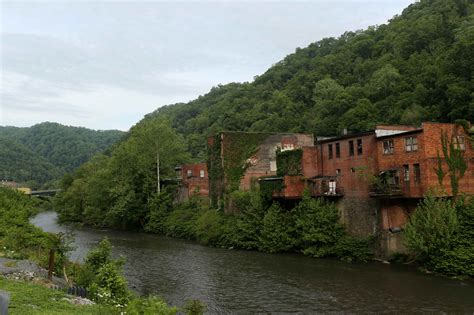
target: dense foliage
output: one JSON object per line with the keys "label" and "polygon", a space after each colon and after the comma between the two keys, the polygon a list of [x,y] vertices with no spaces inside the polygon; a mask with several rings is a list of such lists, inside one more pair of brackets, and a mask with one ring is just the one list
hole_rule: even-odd
{"label": "dense foliage", "polygon": [[407,225],[405,232],[407,245],[412,252],[418,262],[428,269],[437,272],[453,276],[470,277],[474,277],[474,198],[467,202],[462,198],[456,201],[443,199],[437,199],[431,196],[427,196],[419,205]]}
{"label": "dense foliage", "polygon": [[172,105],[160,108],[149,116],[168,117],[177,131],[185,137],[188,150],[194,157],[205,158],[206,137],[222,130],[240,131],[301,132],[313,133],[320,136],[337,134],[346,127],[350,131],[362,131],[372,128],[378,123],[417,124],[424,120],[429,121],[452,122],[459,118],[474,117],[473,85],[474,49],[474,4],[468,0],[422,0],[407,7],[401,15],[394,17],[389,24],[371,27],[364,31],[346,32],[338,38],[325,38],[304,48],[297,48],[295,52],[276,64],[250,83],[233,83],[216,87],[207,94],[189,103]]}
{"label": "dense foliage", "polygon": [[63,234],[59,234],[46,233],[29,223],[29,218],[42,209],[44,209],[49,206],[45,202],[35,198],[31,198],[20,192],[9,188],[0,187],[0,256],[18,259],[30,259],[38,263],[43,267],[47,267],[50,249],[55,249],[56,253],[55,268],[56,273],[60,273],[66,261],[66,257],[68,246],[66,239]]}
{"label": "dense foliage", "polygon": [[[170,208],[165,213],[159,221],[150,221],[146,226],[147,231],[164,234],[176,237],[196,240],[203,244],[229,248],[254,249],[272,253],[281,252],[297,251],[313,257],[337,257],[348,260],[361,261],[366,261],[372,256],[371,247],[371,240],[351,237],[346,234],[344,226],[339,223],[338,212],[334,204],[317,199],[305,198],[295,207],[287,210],[278,203],[268,204],[261,192],[257,190],[251,191],[236,191],[231,195],[234,205],[239,211],[232,214],[225,214],[221,211],[207,208],[200,203],[198,198],[192,198],[188,202],[176,205],[169,204]],[[162,199],[168,198],[163,195]]]}
{"label": "dense foliage", "polygon": [[116,130],[104,131],[99,131],[76,127],[65,126],[55,123],[45,122],[28,128],[8,127],[0,127],[0,158],[1,164],[0,177],[14,180],[20,182],[27,182],[31,185],[43,184],[64,174],[71,171],[90,159],[93,155],[105,150],[118,141],[124,133]]}
{"label": "dense foliage", "polygon": [[63,173],[60,169],[46,159],[40,156],[23,145],[9,138],[0,135],[0,179],[7,179],[14,180],[18,182],[24,183],[30,187],[35,188],[41,183],[45,183],[52,180],[60,177]]}
{"label": "dense foliage", "polygon": [[117,145],[110,156],[98,155],[75,171],[73,175],[64,177],[61,186],[63,190],[56,199],[55,206],[59,213],[60,219],[68,221],[80,221],[90,225],[109,226],[125,229],[143,229],[147,220],[152,215],[149,210],[152,204],[156,204],[155,194],[157,193],[157,154],[159,154],[159,161],[160,179],[175,178],[174,167],[188,160],[188,155],[184,150],[183,140],[175,132],[166,121],[159,119],[148,119],[147,124],[140,124],[132,128],[127,138]]}

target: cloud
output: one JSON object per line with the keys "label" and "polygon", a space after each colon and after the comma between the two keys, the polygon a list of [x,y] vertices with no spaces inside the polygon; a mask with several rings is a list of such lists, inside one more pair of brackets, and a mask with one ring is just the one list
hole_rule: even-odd
{"label": "cloud", "polygon": [[47,120],[98,128],[113,128],[126,129],[147,113],[162,105],[190,100],[205,93],[213,86],[234,81],[248,81],[294,50],[327,36],[337,36],[347,30],[355,30],[382,23],[405,7],[412,0],[386,1],[351,1],[274,2],[263,1],[185,2],[112,2],[106,1],[40,2],[0,2],[2,31],[0,39],[2,86],[0,93],[1,124],[25,125]]}

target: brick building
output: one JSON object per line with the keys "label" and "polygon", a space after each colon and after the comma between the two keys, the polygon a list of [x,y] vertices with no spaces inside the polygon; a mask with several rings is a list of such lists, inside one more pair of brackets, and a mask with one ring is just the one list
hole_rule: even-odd
{"label": "brick building", "polygon": [[[286,175],[271,178],[272,181],[281,181],[283,188],[274,193],[274,198],[297,199],[302,197],[304,189],[309,189],[312,196],[330,198],[335,202],[340,211],[341,219],[350,233],[363,236],[376,235],[380,237],[381,252],[386,255],[403,250],[400,232],[406,223],[410,214],[415,208],[420,199],[430,190],[434,190],[438,195],[452,196],[449,174],[445,175],[441,189],[435,169],[439,166],[438,153],[443,157],[441,139],[443,133],[455,147],[463,152],[468,167],[464,176],[459,183],[459,192],[474,196],[474,153],[471,142],[463,127],[454,124],[424,123],[420,127],[379,125],[374,131],[318,140],[314,146],[303,147],[300,176]],[[443,169],[447,172],[447,164],[443,161]]]}
{"label": "brick building", "polygon": [[177,201],[182,202],[188,200],[191,196],[195,195],[208,198],[209,194],[209,177],[206,163],[195,163],[193,164],[186,164],[175,168],[178,181],[179,185],[179,190],[178,194]]}
{"label": "brick building", "polygon": [[213,206],[226,208],[226,194],[235,190],[249,190],[252,184],[262,177],[275,176],[277,171],[276,158],[276,150],[289,150],[300,149],[306,146],[314,146],[314,136],[309,134],[285,133],[263,133],[241,132],[222,132],[208,139],[209,161],[208,159],[210,201]]}

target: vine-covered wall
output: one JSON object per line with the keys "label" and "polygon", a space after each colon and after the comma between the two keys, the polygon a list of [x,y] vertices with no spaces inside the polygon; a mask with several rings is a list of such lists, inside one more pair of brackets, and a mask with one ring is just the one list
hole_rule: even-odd
{"label": "vine-covered wall", "polygon": [[288,176],[302,175],[302,162],[301,164],[303,153],[303,149],[296,149],[294,150],[287,150],[285,151],[277,150],[276,154],[277,172],[277,176],[281,176],[290,175]]}
{"label": "vine-covered wall", "polygon": [[240,182],[250,164],[248,160],[258,152],[259,146],[270,134],[265,133],[222,132],[211,138],[208,144],[208,164],[210,187],[210,198],[212,207],[222,208],[225,195],[239,189]]}

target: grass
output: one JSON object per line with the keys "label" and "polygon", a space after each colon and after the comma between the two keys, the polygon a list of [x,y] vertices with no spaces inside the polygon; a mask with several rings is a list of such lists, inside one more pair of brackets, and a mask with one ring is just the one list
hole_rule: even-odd
{"label": "grass", "polygon": [[64,292],[50,289],[38,283],[8,280],[0,276],[0,289],[9,293],[10,295],[9,314],[13,315],[18,314],[49,314],[85,314],[118,314],[119,312],[113,308],[101,305],[75,305],[71,304],[67,301],[61,299],[68,296]]}

